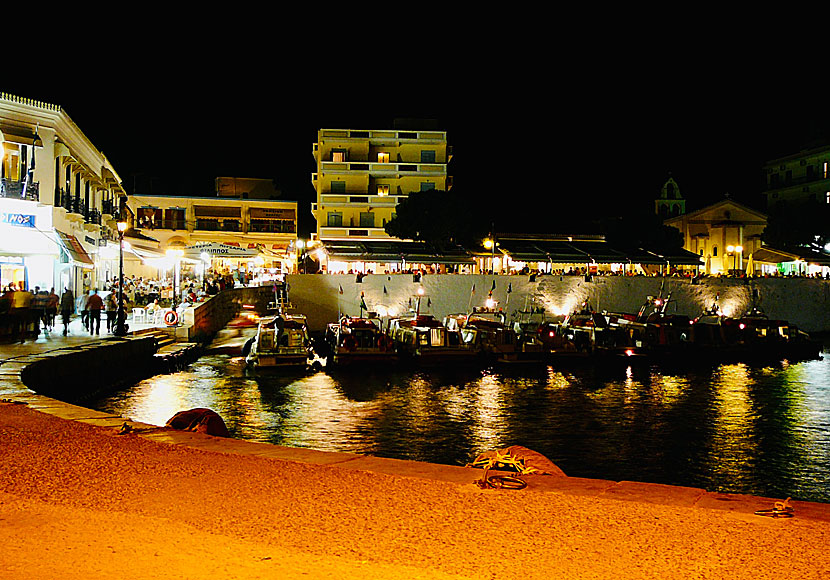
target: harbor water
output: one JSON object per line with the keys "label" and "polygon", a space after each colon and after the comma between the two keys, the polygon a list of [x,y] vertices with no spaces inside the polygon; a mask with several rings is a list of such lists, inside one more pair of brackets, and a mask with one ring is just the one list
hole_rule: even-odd
{"label": "harbor water", "polygon": [[767,365],[719,364],[678,368],[623,366],[600,368],[589,365],[553,366],[517,369],[483,368],[417,370],[397,367],[346,372],[322,371],[290,375],[256,373],[246,369],[242,358],[225,355],[204,356],[184,371],[154,377],[84,405],[160,426],[177,411],[204,406],[221,414],[233,437],[282,445],[457,465],[463,465],[482,451],[519,444],[545,454],[571,476],[692,486],[716,491],[830,502],[830,363],[829,359]]}

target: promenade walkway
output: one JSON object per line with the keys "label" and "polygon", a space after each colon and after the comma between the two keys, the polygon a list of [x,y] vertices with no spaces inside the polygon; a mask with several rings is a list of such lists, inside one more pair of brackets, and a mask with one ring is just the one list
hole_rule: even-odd
{"label": "promenade walkway", "polygon": [[[282,447],[169,430],[133,423],[133,433],[118,434],[124,419],[29,395],[0,402],[0,579],[176,579],[235,578],[442,579],[561,578],[634,579],[647,578],[802,579],[830,577],[830,505],[795,502],[795,518],[773,519],[752,515],[755,509],[771,507],[772,499],[709,493],[695,489],[637,483],[535,476],[523,491],[482,491],[471,482],[481,473],[470,469]],[[0,360],[94,340],[80,331],[65,338],[61,335],[20,344],[0,344]]]}

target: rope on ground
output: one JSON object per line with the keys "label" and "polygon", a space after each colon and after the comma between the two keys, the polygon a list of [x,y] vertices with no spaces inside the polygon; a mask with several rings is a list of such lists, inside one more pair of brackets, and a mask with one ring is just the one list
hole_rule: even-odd
{"label": "rope on ground", "polygon": [[782,502],[775,502],[773,508],[757,510],[753,513],[756,515],[777,518],[790,518],[794,517],[794,507],[790,503],[790,499],[789,497]]}
{"label": "rope on ground", "polygon": [[502,475],[494,475],[488,476],[489,468],[486,468],[481,479],[474,482],[477,485],[482,489],[496,489],[519,490],[524,489],[528,484],[522,479],[518,477]]}

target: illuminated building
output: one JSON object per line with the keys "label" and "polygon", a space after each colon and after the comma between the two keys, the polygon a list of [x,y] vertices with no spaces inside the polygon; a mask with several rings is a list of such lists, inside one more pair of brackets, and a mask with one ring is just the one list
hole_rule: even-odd
{"label": "illuminated building", "polygon": [[383,130],[319,129],[317,142],[312,146],[317,171],[311,175],[316,194],[316,203],[312,203],[312,213],[316,221],[316,232],[312,237],[325,243],[331,240],[390,240],[384,229],[385,224],[394,217],[398,201],[413,192],[432,190],[449,190],[453,182],[446,169],[451,157],[451,147],[447,145],[446,132],[431,130]]}
{"label": "illuminated building", "polygon": [[22,282],[28,287],[55,288],[58,293],[67,286],[77,294],[86,286],[97,287],[117,271],[117,260],[101,257],[109,252],[117,257],[118,235],[116,223],[119,198],[125,194],[120,178],[110,162],[90,141],[60,106],[0,92],[0,267],[0,283]]}
{"label": "illuminated building", "polygon": [[[254,180],[217,179],[217,190],[214,196],[197,197],[130,195],[127,202],[135,226],[143,235],[158,241],[159,250],[166,255],[167,250],[184,250],[185,262],[195,264],[209,259],[209,265],[220,271],[243,271],[247,274],[277,274],[295,271],[297,256],[297,201],[257,198],[247,194]],[[136,254],[144,259],[144,270],[137,264],[130,270],[130,274],[155,276],[160,264],[156,262],[154,252],[135,246]],[[234,195],[221,184],[248,182],[247,186]]]}
{"label": "illuminated building", "polygon": [[794,205],[812,202],[819,204],[830,204],[830,145],[804,150],[792,155],[768,161],[763,167],[765,187],[763,194],[766,199],[766,207],[769,212],[787,205]]}
{"label": "illuminated building", "polygon": [[766,215],[732,200],[727,197],[717,203],[693,212],[666,219],[664,224],[679,229],[684,239],[684,249],[700,256],[705,260],[704,270],[708,274],[726,273],[730,270],[745,271],[749,257],[762,246],[761,237],[767,223]]}

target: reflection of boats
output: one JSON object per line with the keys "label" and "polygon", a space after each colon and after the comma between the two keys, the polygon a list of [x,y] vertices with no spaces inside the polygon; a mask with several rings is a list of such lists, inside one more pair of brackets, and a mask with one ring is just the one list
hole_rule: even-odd
{"label": "reflection of boats", "polygon": [[329,362],[335,365],[349,365],[360,362],[393,362],[398,359],[392,339],[383,332],[381,319],[376,317],[375,313],[371,312],[368,317],[343,317],[336,323],[330,323],[327,327],[325,338],[327,345],[327,357]]}
{"label": "reflection of boats", "polygon": [[475,345],[464,341],[460,329],[449,329],[431,315],[417,314],[415,316],[394,318],[390,320],[387,334],[393,341],[395,350],[400,356],[409,357],[421,364],[452,362],[472,362],[478,358],[479,351]]}
{"label": "reflection of boats", "polygon": [[308,363],[311,356],[310,343],[305,316],[299,315],[289,315],[284,313],[260,319],[256,335],[250,345],[250,349],[246,357],[246,362],[257,369],[292,367],[305,367]]}

